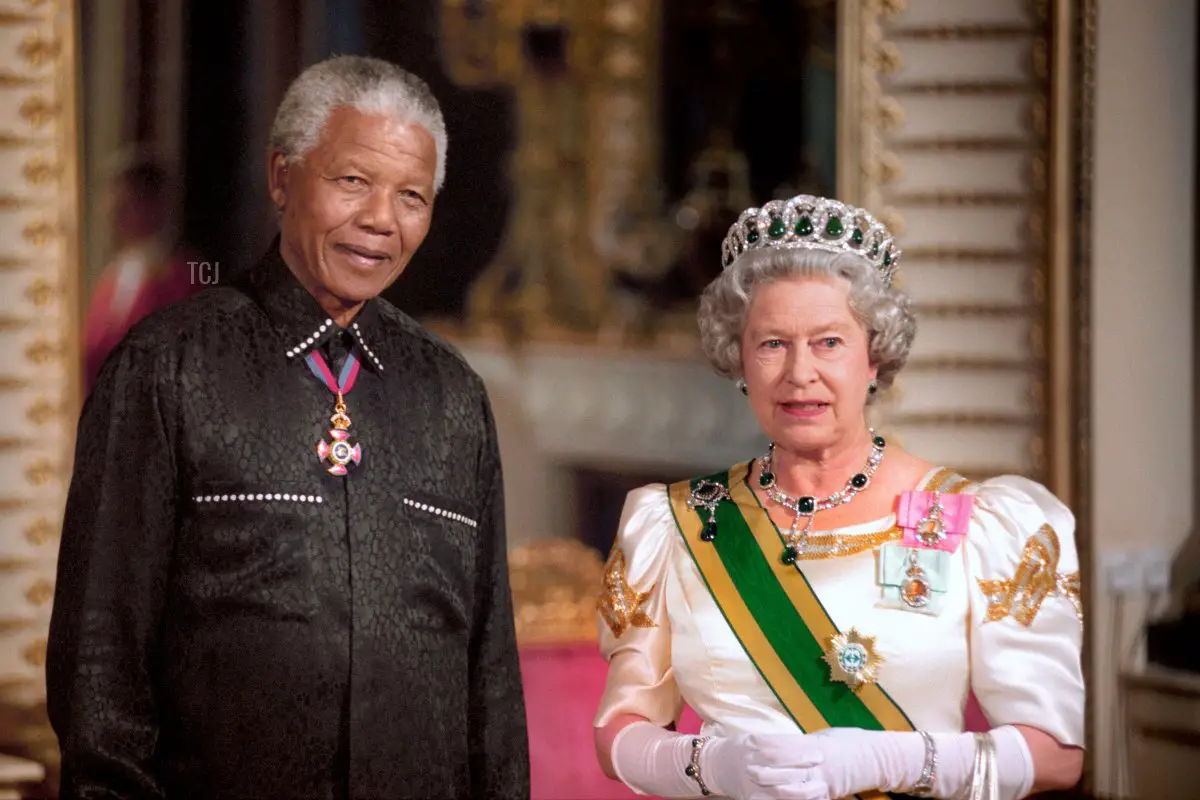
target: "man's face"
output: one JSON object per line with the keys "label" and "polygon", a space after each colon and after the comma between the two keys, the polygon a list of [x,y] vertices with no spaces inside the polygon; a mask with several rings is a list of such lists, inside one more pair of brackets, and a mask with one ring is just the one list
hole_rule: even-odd
{"label": "man's face", "polygon": [[330,115],[317,144],[299,161],[288,163],[279,152],[272,154],[268,168],[272,200],[281,211],[281,253],[297,277],[331,315],[356,310],[361,303],[378,295],[399,277],[428,232],[434,200],[434,180],[437,154],[434,139],[423,127],[340,107]]}

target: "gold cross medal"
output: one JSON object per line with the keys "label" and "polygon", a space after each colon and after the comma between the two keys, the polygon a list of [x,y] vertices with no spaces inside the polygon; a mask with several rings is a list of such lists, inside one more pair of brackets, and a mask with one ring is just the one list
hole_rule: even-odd
{"label": "gold cross medal", "polygon": [[332,372],[319,352],[313,351],[305,358],[311,370],[337,397],[334,412],[330,419],[333,426],[328,432],[331,441],[327,443],[323,437],[316,445],[316,452],[323,465],[327,460],[330,464],[326,471],[335,476],[345,476],[351,468],[357,466],[362,460],[362,447],[353,442],[349,430],[351,424],[344,398],[353,386],[359,371],[359,362],[353,350],[347,357],[339,379],[335,379]]}
{"label": "gold cross medal", "polygon": [[323,439],[317,443],[316,450],[321,462],[328,461],[332,464],[326,470],[331,474],[338,476],[346,475],[351,467],[356,466],[361,462],[362,454],[361,445],[352,441],[349,429],[351,422],[341,393],[339,391],[335,412],[330,419],[334,426],[328,432],[333,443],[328,443]]}

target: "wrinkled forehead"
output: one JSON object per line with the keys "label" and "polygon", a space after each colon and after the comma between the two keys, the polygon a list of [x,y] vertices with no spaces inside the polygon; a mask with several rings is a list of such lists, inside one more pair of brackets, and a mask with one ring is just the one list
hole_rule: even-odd
{"label": "wrinkled forehead", "polygon": [[808,277],[792,276],[766,280],[756,285],[751,294],[744,322],[746,328],[768,325],[774,327],[784,326],[799,328],[860,326],[850,304],[850,283],[841,277],[821,275]]}

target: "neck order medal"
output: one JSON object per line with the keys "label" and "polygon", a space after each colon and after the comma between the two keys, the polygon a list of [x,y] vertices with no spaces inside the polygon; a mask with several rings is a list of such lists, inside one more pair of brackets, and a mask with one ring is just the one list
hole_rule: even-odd
{"label": "neck order medal", "polygon": [[346,475],[349,468],[356,466],[361,462],[362,454],[361,445],[352,441],[349,431],[351,421],[341,392],[339,392],[334,414],[330,418],[333,426],[328,432],[333,443],[328,443],[323,439],[317,443],[316,450],[321,462],[328,461],[332,464],[326,470],[331,474],[339,476]]}
{"label": "neck order medal", "polygon": [[362,446],[353,441],[349,428],[352,424],[344,397],[352,388],[359,370],[359,362],[353,350],[348,356],[338,379],[334,377],[320,352],[312,352],[305,358],[311,370],[336,396],[334,412],[330,419],[333,427],[329,429],[329,443],[323,438],[314,446],[321,463],[330,462],[326,472],[336,476],[344,476],[362,461]]}

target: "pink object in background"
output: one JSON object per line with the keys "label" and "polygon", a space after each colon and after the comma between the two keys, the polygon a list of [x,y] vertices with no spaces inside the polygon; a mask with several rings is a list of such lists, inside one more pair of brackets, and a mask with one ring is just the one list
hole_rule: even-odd
{"label": "pink object in background", "polygon": [[991,725],[978,702],[973,692],[968,698],[965,710],[964,729],[969,732],[985,732],[991,729]]}
{"label": "pink object in background", "polygon": [[592,724],[605,686],[607,664],[598,651],[595,642],[575,645],[523,647],[520,653],[530,747],[531,773],[531,800],[620,800],[639,796],[622,784],[606,777],[600,769],[595,752]]}
{"label": "pink object in background", "polygon": [[926,517],[933,504],[934,494],[930,492],[906,491],[900,495],[898,503],[897,523],[903,530],[902,542],[905,547],[937,549],[952,553],[956,551],[962,539],[967,533],[974,496],[961,494],[942,494],[939,499],[943,509],[942,521],[946,534],[943,540],[934,544],[925,544],[918,536],[918,527]]}
{"label": "pink object in background", "polygon": [[98,280],[91,294],[84,325],[84,381],[85,393],[90,393],[103,363],[111,352],[135,324],[151,313],[195,294],[201,287],[193,282],[186,252],[172,254],[163,264],[150,264],[142,275],[137,276],[132,282],[124,281],[122,270],[114,268],[107,269]]}
{"label": "pink object in background", "polygon": [[[594,642],[576,645],[526,646],[521,649],[521,662],[530,746],[531,772],[531,800],[623,800],[639,796],[622,784],[606,777],[600,769],[595,752],[592,724],[605,686],[607,667]],[[699,732],[700,721],[691,709],[685,708],[679,727],[680,732]]]}

